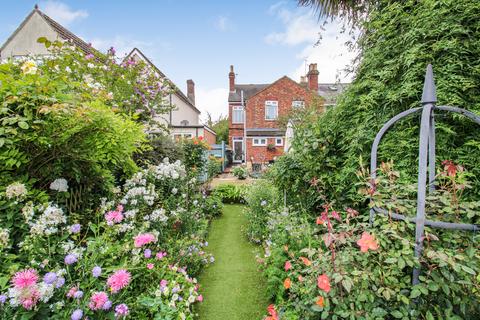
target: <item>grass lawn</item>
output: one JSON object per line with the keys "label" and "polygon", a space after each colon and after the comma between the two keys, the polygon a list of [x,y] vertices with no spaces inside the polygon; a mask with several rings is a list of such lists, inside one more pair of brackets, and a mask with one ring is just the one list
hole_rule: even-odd
{"label": "grass lawn", "polygon": [[198,309],[201,320],[222,320],[226,319],[233,320],[250,320],[261,319],[266,313],[266,308],[269,303],[265,293],[264,279],[255,260],[255,254],[258,249],[248,241],[241,231],[246,219],[242,212],[244,206],[234,205],[226,205],[222,217],[213,221],[208,239],[209,243],[208,251],[215,255],[215,263],[209,266],[200,277],[201,288],[200,292],[204,295],[204,302],[200,304]]}

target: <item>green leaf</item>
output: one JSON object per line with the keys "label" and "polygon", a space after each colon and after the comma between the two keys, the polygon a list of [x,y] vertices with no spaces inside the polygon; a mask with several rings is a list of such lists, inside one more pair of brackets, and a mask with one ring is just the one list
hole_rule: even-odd
{"label": "green leaf", "polygon": [[460,267],[466,272],[470,274],[474,275],[477,273],[474,270],[467,266],[463,265]]}
{"label": "green leaf", "polygon": [[19,123],[18,121],[18,126],[23,129],[28,129],[29,127],[28,123],[24,121],[20,121]]}
{"label": "green leaf", "polygon": [[417,288],[415,288],[411,291],[410,298],[413,299],[414,299],[421,295],[421,291]]}
{"label": "green leaf", "polygon": [[394,318],[400,319],[403,318],[403,314],[399,311],[396,310],[390,313]]}
{"label": "green leaf", "polygon": [[384,263],[391,264],[396,263],[398,259],[393,257],[389,258],[387,258],[384,262]]}

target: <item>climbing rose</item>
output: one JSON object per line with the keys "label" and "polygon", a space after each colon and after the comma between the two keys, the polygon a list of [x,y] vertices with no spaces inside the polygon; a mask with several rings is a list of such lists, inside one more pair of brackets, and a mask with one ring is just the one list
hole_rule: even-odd
{"label": "climbing rose", "polygon": [[15,274],[11,282],[15,287],[20,289],[29,287],[36,284],[38,280],[38,276],[36,270],[32,269],[28,269],[26,270],[20,271]]}
{"label": "climbing rose", "polygon": [[331,288],[328,276],[326,274],[322,274],[317,278],[317,282],[318,288],[322,290],[327,293],[329,292]]}
{"label": "climbing rose", "polygon": [[268,310],[269,316],[264,320],[278,320],[278,315],[273,304],[272,304],[267,307],[267,312]]}
{"label": "climbing rose", "polygon": [[125,287],[130,283],[131,278],[131,274],[127,271],[123,269],[121,269],[117,271],[107,279],[107,284],[110,288],[110,290],[114,293],[116,293]]}
{"label": "climbing rose", "polygon": [[317,305],[322,308],[325,306],[324,301],[324,297],[320,296],[319,296],[316,302],[316,306]]}
{"label": "climbing rose", "polygon": [[306,266],[310,266],[312,263],[308,258],[304,257],[300,257],[300,258],[302,261]]}
{"label": "climbing rose", "polygon": [[291,269],[292,267],[291,263],[290,261],[286,261],[285,264],[285,271],[287,271]]}
{"label": "climbing rose", "polygon": [[150,243],[155,242],[157,241],[155,236],[153,234],[149,233],[144,233],[146,234],[140,234],[135,237],[134,238],[134,244],[136,248],[141,247],[146,244]]}
{"label": "climbing rose", "polygon": [[284,288],[286,289],[290,289],[291,285],[291,280],[290,278],[286,278],[284,282]]}
{"label": "climbing rose", "polygon": [[358,240],[357,243],[360,247],[360,251],[363,252],[368,252],[369,248],[371,250],[377,250],[378,248],[378,244],[375,239],[375,237],[367,232],[363,232],[361,239]]}

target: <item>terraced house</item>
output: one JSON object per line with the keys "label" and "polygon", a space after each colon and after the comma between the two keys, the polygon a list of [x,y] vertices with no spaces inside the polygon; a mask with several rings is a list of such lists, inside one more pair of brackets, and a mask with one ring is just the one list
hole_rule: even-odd
{"label": "terraced house", "polygon": [[247,162],[265,163],[274,161],[280,155],[286,151],[286,142],[287,136],[285,122],[278,121],[287,117],[298,108],[302,108],[310,103],[315,96],[322,96],[325,108],[334,107],[337,95],[342,92],[346,84],[319,84],[318,80],[319,74],[316,63],[312,63],[306,76],[297,82],[285,76],[269,84],[236,84],[234,67],[230,65],[229,80],[229,95],[228,99],[229,111],[229,143],[234,151],[234,162],[238,163]]}

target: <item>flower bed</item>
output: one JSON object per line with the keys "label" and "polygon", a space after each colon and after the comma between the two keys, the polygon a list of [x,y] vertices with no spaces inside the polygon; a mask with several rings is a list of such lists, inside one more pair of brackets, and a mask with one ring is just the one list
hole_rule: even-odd
{"label": "flower bed", "polygon": [[[0,311],[3,318],[25,317],[40,317],[52,319],[82,319],[86,316],[97,319],[121,318],[127,316],[136,319],[190,319],[194,317],[193,305],[203,299],[198,290],[199,286],[195,278],[203,266],[214,262],[213,257],[204,251],[208,221],[220,212],[220,204],[209,199],[201,193],[196,179],[190,177],[181,162],[169,163],[167,159],[158,166],[151,166],[137,173],[123,185],[121,192],[111,199],[103,199],[101,207],[86,221],[79,215],[67,215],[62,207],[53,203],[36,203],[31,201],[30,191],[20,183],[10,185],[2,192],[3,206],[8,207],[7,214],[23,213],[13,226],[3,223],[0,251],[5,258],[0,267]],[[63,181],[57,181],[54,186],[62,184],[59,192],[65,192],[68,187]]]}

